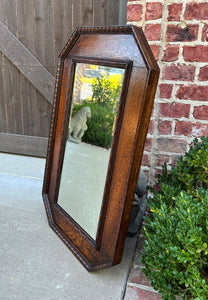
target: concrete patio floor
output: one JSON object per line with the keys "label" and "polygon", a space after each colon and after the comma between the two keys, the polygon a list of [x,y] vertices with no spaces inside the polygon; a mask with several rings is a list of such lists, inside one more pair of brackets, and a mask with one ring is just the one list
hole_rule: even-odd
{"label": "concrete patio floor", "polygon": [[134,253],[136,242],[136,238],[127,238],[122,263],[111,268],[91,273],[88,273],[71,252],[51,229],[48,224],[43,203],[41,194],[45,163],[45,159],[0,153],[0,268],[0,299],[5,300],[54,300],[98,300],[118,300],[123,299],[130,267]]}

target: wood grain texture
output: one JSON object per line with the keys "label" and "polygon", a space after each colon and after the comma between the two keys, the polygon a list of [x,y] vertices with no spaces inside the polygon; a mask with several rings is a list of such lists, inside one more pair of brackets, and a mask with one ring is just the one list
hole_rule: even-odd
{"label": "wood grain texture", "polygon": [[36,53],[36,39],[34,38],[34,34],[27,34],[30,33],[34,33],[35,31],[35,25],[34,10],[33,1],[28,1],[16,0],[16,9],[17,27],[17,31],[14,33],[20,42],[35,56],[37,56]]}
{"label": "wood grain texture", "polygon": [[[93,11],[94,9],[93,19],[94,17],[93,24],[95,26],[102,26],[104,24],[108,25],[107,24],[107,4],[106,0],[94,0],[93,3],[94,7]],[[116,15],[115,14],[115,19],[116,19]],[[117,20],[114,21],[118,22],[117,21]],[[109,25],[111,25],[110,22]]]}
{"label": "wood grain texture", "polygon": [[8,152],[8,149],[12,151],[12,147],[13,148],[15,149],[15,153],[19,154],[35,156],[42,157],[46,157],[48,138],[34,137],[24,135],[10,134],[6,134],[0,133],[0,151],[3,152]]}
{"label": "wood grain texture", "polygon": [[39,121],[39,136],[44,137],[48,137],[49,133],[51,117],[52,107],[48,102],[40,93],[36,91],[37,95],[37,102],[38,112],[37,110]]}
{"label": "wood grain texture", "polygon": [[7,104],[7,108],[8,128],[8,132],[13,133],[21,134],[22,130],[21,115],[21,105],[19,105],[19,101],[18,100],[20,91],[19,80],[18,82],[19,72],[4,56],[3,63],[6,67],[2,70],[4,70],[4,78],[5,96]]}
{"label": "wood grain texture", "polygon": [[[72,16],[73,16],[72,0],[65,0],[61,1],[53,0],[52,2],[54,15],[53,13],[53,21],[54,25],[53,26],[53,31],[54,42],[53,46],[54,52],[54,66],[58,65],[57,64],[57,59],[59,54],[66,43],[73,30],[72,22],[73,22]],[[56,71],[56,68],[53,70]]]}
{"label": "wood grain texture", "polygon": [[43,95],[48,101],[52,103],[53,92],[54,82],[54,78],[32,54],[28,50],[8,29],[1,21],[0,24],[0,50],[20,71]]}
{"label": "wood grain texture", "polygon": [[92,26],[93,24],[93,0],[77,0],[73,2],[73,28],[75,28],[79,26]]}
{"label": "wood grain texture", "polygon": [[[137,46],[132,35],[126,35],[118,34],[116,35],[110,34],[108,35],[92,35],[88,36],[86,35],[82,35],[77,42],[76,46],[70,53],[68,57],[72,58],[75,54],[77,55],[90,56],[90,52],[93,53],[94,58],[100,58],[100,52],[99,48],[94,47],[98,44],[100,48],[101,47],[106,50],[104,54],[104,58],[109,59],[113,57],[119,60],[122,55],[123,60],[134,60],[134,66],[145,67],[145,63],[142,56],[139,57],[136,55],[137,51]],[[124,51],[125,48],[125,53]]]}
{"label": "wood grain texture", "polygon": [[25,77],[21,74],[20,75],[20,98],[19,100],[21,104],[22,112],[22,121],[23,127],[22,134],[30,136],[35,136],[39,134],[39,118],[37,110],[37,94],[36,90]]}
{"label": "wood grain texture", "polygon": [[[59,236],[78,258],[83,265],[90,271],[119,263],[121,259],[135,190],[146,136],[159,74],[159,69],[152,55],[149,47],[142,32],[134,26],[128,26],[120,27],[113,27],[77,28],[61,54],[60,59],[61,64],[58,69],[52,118],[43,190],[43,197],[50,225]],[[97,239],[93,242],[82,228],[58,206],[57,202],[59,185],[61,174],[69,115],[72,99],[72,90],[74,74],[74,58],[78,59],[89,59],[89,63],[100,59],[100,65],[114,66],[120,61],[125,62],[127,67],[132,60],[132,66],[129,70],[129,79],[124,81],[126,92],[121,95],[110,158],[100,218],[100,224],[98,228]]]}
{"label": "wood grain texture", "polygon": [[[107,23],[111,25],[118,25],[119,23],[119,0],[112,1],[110,0],[106,0],[106,11],[107,19]],[[115,13],[117,14],[117,18],[118,18],[116,21],[115,17]]]}
{"label": "wood grain texture", "polygon": [[5,83],[4,76],[4,68],[5,68],[4,64],[3,57],[2,53],[0,53],[0,87],[1,93],[0,110],[0,131],[5,132],[9,131],[8,130],[8,124],[7,107],[7,103],[5,95],[5,88],[4,81]]}
{"label": "wood grain texture", "polygon": [[[118,11],[107,10],[105,1],[89,0],[80,1],[66,0],[0,0],[0,42],[1,60],[4,64],[0,71],[0,88],[1,92],[0,99],[1,116],[0,125],[0,132],[5,133],[13,133],[30,135],[35,136],[48,136],[49,132],[51,108],[54,86],[54,77],[56,72],[57,60],[59,54],[76,26],[85,26],[118,24]],[[15,94],[15,99],[18,103],[15,109],[8,97],[12,97],[11,93],[15,88],[12,83],[11,78],[15,78],[16,89]],[[110,0],[112,4],[118,0]],[[10,70],[11,75],[8,75],[7,69]],[[19,104],[19,111],[16,109]],[[15,114],[15,121],[12,120]],[[6,109],[11,108],[10,112]],[[7,83],[4,81],[8,79]],[[16,124],[9,124],[13,122]]]}

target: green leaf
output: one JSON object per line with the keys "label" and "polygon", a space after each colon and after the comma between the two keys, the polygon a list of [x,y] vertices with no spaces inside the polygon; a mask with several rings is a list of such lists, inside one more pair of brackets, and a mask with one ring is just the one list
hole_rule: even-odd
{"label": "green leaf", "polygon": [[204,300],[208,299],[208,278],[207,274],[208,266],[208,247],[207,242],[208,230],[208,137],[201,137],[201,141],[194,139],[192,147],[184,156],[179,158],[175,167],[171,167],[169,172],[166,165],[163,166],[162,174],[158,178],[157,184],[159,184],[162,189],[153,192],[153,198],[147,203],[151,212],[145,218],[145,229],[144,234],[146,241],[144,244],[142,259],[146,269],[146,274],[155,289],[158,290],[164,299],[174,299],[178,296],[182,296],[185,299],[197,299]]}

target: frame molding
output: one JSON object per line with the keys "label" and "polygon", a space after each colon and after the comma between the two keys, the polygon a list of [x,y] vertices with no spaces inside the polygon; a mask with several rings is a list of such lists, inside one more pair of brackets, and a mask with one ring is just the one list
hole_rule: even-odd
{"label": "frame molding", "polygon": [[111,182],[111,175],[113,171],[114,161],[117,148],[119,134],[121,127],[123,114],[130,76],[131,75],[132,61],[114,60],[108,60],[75,56],[76,57],[72,57],[71,78],[73,78],[72,83],[70,86],[69,94],[72,95],[73,91],[74,78],[75,68],[77,63],[85,63],[98,65],[102,66],[117,67],[125,70],[124,79],[122,86],[121,94],[119,103],[118,108],[117,118],[115,129],[116,134],[113,138],[106,179],[102,204],[102,210],[100,214],[99,222],[97,231],[96,240],[95,240],[69,215],[59,206],[57,202],[61,176],[64,157],[65,149],[65,137],[67,132],[70,112],[71,108],[72,98],[67,104],[65,108],[64,119],[65,119],[62,137],[60,159],[59,164],[57,183],[55,192],[54,203],[70,220],[79,230],[81,235],[85,236],[89,243],[91,243],[95,249],[100,250],[100,245],[106,209],[108,203],[109,193]]}
{"label": "frame molding", "polygon": [[[49,223],[51,227],[86,268],[90,271],[111,266],[120,262],[122,255],[136,185],[146,136],[159,74],[159,69],[141,29],[134,26],[115,26],[111,27],[81,27],[76,29],[59,56],[54,95],[54,100],[46,163],[43,191],[43,198]],[[64,153],[66,131],[72,99],[73,81],[76,62],[83,62],[115,67],[121,67],[126,70],[122,88],[108,169],[96,240],[95,241],[57,204],[57,200]]]}

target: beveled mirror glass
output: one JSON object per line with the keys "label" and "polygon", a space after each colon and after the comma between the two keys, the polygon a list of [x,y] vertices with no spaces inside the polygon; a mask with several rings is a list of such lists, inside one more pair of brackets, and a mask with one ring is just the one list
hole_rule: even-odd
{"label": "beveled mirror glass", "polygon": [[63,165],[60,185],[58,197],[58,203],[95,241],[96,237],[106,178],[113,135],[114,127],[123,81],[125,69],[109,67],[99,65],[83,63],[76,63],[72,99],[72,104],[70,114],[68,135],[66,141]]}
{"label": "beveled mirror glass", "polygon": [[49,223],[52,228],[88,271],[109,267],[120,262],[124,245],[141,161],[159,74],[159,69],[149,46],[141,29],[134,26],[115,26],[113,27],[82,27],[75,30],[59,56],[50,133],[49,138],[44,181],[43,190],[43,198]]}

